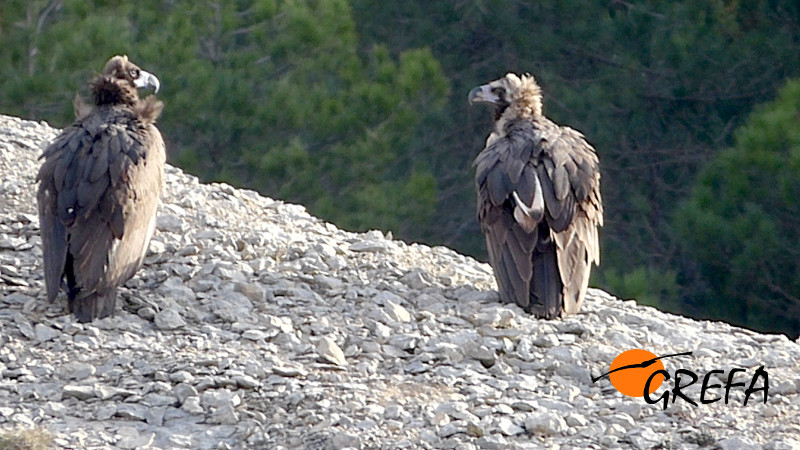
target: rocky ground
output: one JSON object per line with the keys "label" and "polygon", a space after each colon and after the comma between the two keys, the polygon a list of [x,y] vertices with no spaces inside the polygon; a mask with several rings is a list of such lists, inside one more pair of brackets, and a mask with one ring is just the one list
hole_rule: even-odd
{"label": "rocky ground", "polygon": [[[600,290],[590,290],[581,314],[559,321],[534,320],[516,307],[499,304],[489,267],[445,248],[402,243],[375,231],[364,234],[346,232],[311,216],[302,208],[220,184],[200,184],[197,179],[170,167],[156,232],[144,267],[122,290],[116,316],[83,325],[66,316],[64,298],[49,306],[44,299],[34,178],[41,150],[58,132],[46,125],[0,115],[0,363],[0,430],[39,428],[52,435],[55,446],[67,448],[296,448],[319,449],[358,448],[651,448],[800,449],[800,345],[783,336],[759,334],[717,322],[695,321],[617,299]],[[709,379],[723,386],[730,368],[746,368],[735,380],[746,384],[762,364],[769,375],[768,402],[758,393],[743,407],[744,387],[732,388],[730,401],[694,406],[680,399],[666,409],[618,393],[606,378],[593,384],[591,376],[607,372],[615,355],[634,347],[660,354],[694,351],[693,355],[663,361],[669,373],[683,367],[703,376],[714,368],[726,371]],[[694,401],[700,400],[699,382],[685,390]],[[724,397],[724,388],[716,388],[707,397]],[[672,386],[668,381],[655,395]]]}

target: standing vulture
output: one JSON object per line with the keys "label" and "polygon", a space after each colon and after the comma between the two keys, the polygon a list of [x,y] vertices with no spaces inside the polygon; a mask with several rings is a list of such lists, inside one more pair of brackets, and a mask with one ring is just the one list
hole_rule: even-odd
{"label": "standing vulture", "polygon": [[541,90],[532,76],[509,73],[504,77],[485,85],[474,88],[469,95],[469,102],[488,102],[496,107],[494,129],[487,139],[485,147],[475,160],[478,218],[487,243],[490,263],[494,270],[501,298],[504,302],[515,303],[538,317],[550,319],[577,312],[581,305],[588,283],[592,263],[599,264],[598,227],[602,225],[602,207],[599,186],[600,176],[598,159],[593,148],[587,143],[582,134],[570,128],[557,125],[542,114]]}
{"label": "standing vulture", "polygon": [[108,316],[114,313],[117,287],[131,278],[140,266],[155,228],[156,212],[164,177],[165,145],[155,123],[163,108],[163,103],[151,95],[144,99],[139,98],[136,88],[153,87],[157,93],[160,84],[155,76],[142,70],[123,56],[114,56],[89,84],[93,103],[87,106],[76,105],[77,121],[60,134],[41,156],[44,161],[38,173],[38,202],[44,261],[45,280],[48,300],[54,301],[63,282],[69,302],[69,308],[81,323]]}

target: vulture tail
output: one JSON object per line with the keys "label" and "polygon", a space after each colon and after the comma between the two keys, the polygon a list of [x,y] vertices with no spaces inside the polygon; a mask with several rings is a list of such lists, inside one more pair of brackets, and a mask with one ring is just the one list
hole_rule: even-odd
{"label": "vulture tail", "polygon": [[82,295],[81,289],[77,284],[73,268],[73,260],[72,255],[68,253],[65,270],[69,311],[73,313],[78,321],[83,323],[92,321],[97,318],[103,318],[111,315],[114,313],[116,302],[116,287],[104,293],[92,292]]}
{"label": "vulture tail", "polygon": [[538,317],[548,319],[553,319],[561,316],[563,301],[563,285],[558,267],[555,243],[550,235],[549,227],[544,226],[539,229],[540,234],[538,243],[532,254],[532,275],[530,287],[530,311]]}
{"label": "vulture tail", "polygon": [[103,318],[112,315],[114,311],[116,302],[116,289],[102,294],[95,292],[85,296],[77,296],[69,295],[69,308],[79,322],[90,322],[96,318]]}

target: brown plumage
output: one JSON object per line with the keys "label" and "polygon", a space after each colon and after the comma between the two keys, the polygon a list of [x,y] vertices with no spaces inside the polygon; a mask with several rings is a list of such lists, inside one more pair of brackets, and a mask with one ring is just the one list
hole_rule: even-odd
{"label": "brown plumage", "polygon": [[501,298],[505,302],[515,303],[538,317],[550,319],[579,311],[587,287],[592,263],[599,264],[598,227],[602,225],[602,207],[599,186],[600,176],[598,159],[594,150],[579,132],[553,123],[542,114],[541,90],[532,76],[509,73],[505,77],[473,89],[469,95],[469,102],[488,102],[496,106],[496,122],[483,150],[475,160],[478,201],[478,219],[486,239],[490,262],[494,270]]}
{"label": "brown plumage", "polygon": [[82,322],[108,316],[114,313],[117,287],[132,277],[140,267],[155,226],[156,212],[164,177],[165,149],[163,139],[154,124],[164,105],[152,95],[140,100],[136,89],[151,86],[158,92],[159,83],[156,77],[140,69],[124,56],[115,56],[108,61],[103,71],[90,82],[92,104],[75,103],[76,122],[61,133],[41,156],[44,160],[37,177],[39,182],[38,199],[47,297],[52,303],[62,286],[67,292],[70,311]]}

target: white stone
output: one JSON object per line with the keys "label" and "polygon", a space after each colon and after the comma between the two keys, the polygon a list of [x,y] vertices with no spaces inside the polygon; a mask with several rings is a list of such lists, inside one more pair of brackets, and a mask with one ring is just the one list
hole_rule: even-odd
{"label": "white stone", "polygon": [[214,410],[208,418],[207,423],[213,424],[234,425],[239,422],[239,415],[231,404],[227,404]]}
{"label": "white stone", "polygon": [[196,396],[190,396],[185,399],[182,404],[181,409],[182,409],[191,414],[202,414],[204,411],[203,407],[200,404],[200,398]]}
{"label": "white stone", "polygon": [[393,320],[397,322],[410,322],[411,318],[410,313],[401,305],[390,300],[386,300],[384,308],[388,316]]}
{"label": "white stone", "polygon": [[202,403],[204,407],[219,408],[226,405],[237,406],[241,403],[241,399],[239,395],[227,389],[210,389],[205,391],[201,395]]}
{"label": "white stone", "polygon": [[526,415],[524,425],[529,434],[539,434],[547,436],[562,434],[567,428],[567,424],[559,413],[544,412],[538,413],[534,412]]}
{"label": "white stone", "polygon": [[153,443],[155,436],[155,432],[143,432],[133,427],[121,427],[116,432],[117,441],[115,443],[115,447],[122,449],[132,449],[149,447]]}
{"label": "white stone", "polygon": [[65,374],[69,379],[78,380],[82,380],[95,374],[96,368],[92,365],[84,363],[78,362],[69,362],[64,368]]}
{"label": "white stone", "polygon": [[143,405],[136,403],[122,403],[117,406],[117,410],[116,415],[119,417],[130,420],[145,421],[147,413],[147,407]]}
{"label": "white stone", "polygon": [[63,389],[62,393],[64,397],[74,397],[80,400],[83,400],[95,397],[95,392],[93,387],[91,386],[66,385]]}
{"label": "white stone", "polygon": [[657,446],[663,442],[663,436],[646,427],[641,426],[631,431],[626,435],[626,439],[631,443],[634,448],[641,449],[650,449]]}
{"label": "white stone", "polygon": [[343,352],[333,339],[326,337],[321,338],[316,348],[318,356],[324,360],[338,366],[347,366],[347,361]]}
{"label": "white stone", "polygon": [[506,436],[514,436],[522,433],[526,430],[514,423],[512,420],[507,417],[501,417],[498,421],[497,425],[499,430]]}
{"label": "white stone", "polygon": [[157,327],[163,330],[172,330],[184,327],[186,323],[179,312],[174,309],[166,309],[156,314],[154,320]]}
{"label": "white stone", "polygon": [[37,323],[34,328],[34,332],[36,340],[40,342],[46,342],[54,339],[61,335],[61,332],[47,325],[41,323]]}
{"label": "white stone", "polygon": [[716,442],[716,445],[722,450],[758,450],[763,447],[749,439],[736,436],[732,437],[725,438]]}

